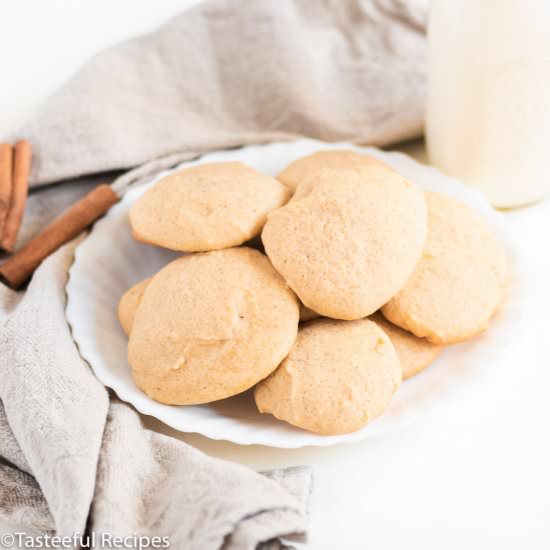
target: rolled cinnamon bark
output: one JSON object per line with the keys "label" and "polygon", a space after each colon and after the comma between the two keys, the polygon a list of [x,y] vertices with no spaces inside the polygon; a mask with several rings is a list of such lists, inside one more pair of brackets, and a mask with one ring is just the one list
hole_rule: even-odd
{"label": "rolled cinnamon bark", "polygon": [[31,146],[29,142],[23,140],[16,143],[13,156],[12,185],[11,199],[8,211],[4,222],[2,235],[0,241],[0,248],[8,252],[12,252],[14,248],[24,212],[28,193],[28,184],[32,152]]}
{"label": "rolled cinnamon bark", "polygon": [[53,221],[40,233],[17,253],[0,266],[0,279],[14,289],[21,287],[29,278],[38,265],[50,254],[75,237],[88,226],[104,214],[119,198],[109,185],[103,184],[97,187]]}
{"label": "rolled cinnamon bark", "polygon": [[0,240],[2,239],[5,222],[11,203],[12,188],[13,184],[12,178],[13,160],[13,145],[6,143],[2,143],[0,146]]}

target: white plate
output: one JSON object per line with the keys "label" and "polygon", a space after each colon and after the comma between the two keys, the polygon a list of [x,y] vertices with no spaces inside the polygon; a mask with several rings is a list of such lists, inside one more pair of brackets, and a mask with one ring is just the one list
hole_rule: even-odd
{"label": "white plate", "polygon": [[301,430],[257,412],[249,392],[230,399],[203,406],[169,406],[158,403],[148,397],[134,385],[126,356],[127,339],[119,325],[116,312],[119,298],[131,285],[153,274],[178,254],[136,242],[131,236],[127,217],[130,206],[151,185],[169,172],[161,173],[149,184],[133,189],[95,225],[90,235],[77,249],[67,285],[68,302],[66,312],[76,342],[84,359],[88,362],[100,381],[115,391],[121,399],[134,405],[140,412],[154,417],[182,432],[196,432],[217,440],[221,439],[244,445],[257,444],[283,448],[296,448],[309,445],[324,446],[357,440],[402,428],[424,414],[433,413],[442,406],[451,407],[469,401],[472,395],[490,390],[491,376],[506,359],[506,345],[513,333],[519,314],[520,295],[518,269],[513,240],[508,235],[501,214],[495,212],[479,192],[467,188],[459,182],[400,153],[392,153],[345,144],[328,144],[311,140],[246,147],[209,154],[195,161],[184,163],[180,167],[216,161],[241,161],[264,173],[275,175],[291,161],[319,149],[350,148],[378,157],[423,188],[442,192],[461,200],[484,214],[507,247],[512,269],[512,282],[507,300],[493,321],[487,333],[468,342],[447,348],[430,368],[402,384],[389,407],[381,417],[357,432],[335,436],[321,436]]}

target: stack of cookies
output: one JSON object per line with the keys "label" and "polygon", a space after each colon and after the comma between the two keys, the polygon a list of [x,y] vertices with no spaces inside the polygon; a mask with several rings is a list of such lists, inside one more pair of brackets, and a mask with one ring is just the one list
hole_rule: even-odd
{"label": "stack of cookies", "polygon": [[257,408],[293,425],[320,434],[340,434],[358,430],[383,412],[403,380],[425,369],[445,346],[463,341],[484,331],[503,299],[507,282],[507,261],[502,247],[481,217],[465,205],[440,193],[426,192],[374,158],[351,151],[321,151],[293,162],[274,179],[240,163],[213,163],[194,166],[165,177],[141,196],[130,210],[130,223],[136,240],[186,253],[126,292],[119,303],[119,320],[129,338],[128,355],[135,382],[151,398],[170,405],[193,405],[224,399],[253,388]]}

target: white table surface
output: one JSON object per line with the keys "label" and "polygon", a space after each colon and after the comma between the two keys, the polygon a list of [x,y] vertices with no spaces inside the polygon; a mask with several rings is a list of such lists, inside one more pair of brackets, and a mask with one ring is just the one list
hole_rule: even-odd
{"label": "white table surface", "polygon": [[[357,443],[327,448],[307,448],[293,451],[241,446],[209,440],[197,435],[182,436],[156,423],[153,427],[183,439],[210,454],[261,469],[307,463],[314,467],[316,480],[311,515],[310,549],[428,550],[547,550],[550,546],[550,328],[548,317],[550,310],[550,200],[505,215],[522,245],[523,263],[526,269],[525,329],[512,338],[509,356],[516,366],[495,377],[494,390],[485,398],[472,400],[465,396],[463,412],[423,419],[406,430]],[[30,116],[34,108],[73,73],[92,53],[135,34],[146,32],[198,0],[164,0],[160,2],[129,0],[28,0],[24,2],[3,2],[0,24],[0,138]],[[424,159],[421,142],[401,147],[413,155]],[[11,532],[15,527],[0,522],[0,532]],[[489,364],[481,368],[499,369],[499,365]]]}

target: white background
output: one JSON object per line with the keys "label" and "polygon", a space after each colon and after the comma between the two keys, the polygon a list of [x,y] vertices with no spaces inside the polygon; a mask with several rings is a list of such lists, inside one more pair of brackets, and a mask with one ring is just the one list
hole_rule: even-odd
{"label": "white background", "polygon": [[[495,370],[494,390],[485,396],[464,396],[462,410],[423,420],[404,431],[348,445],[287,451],[258,447],[244,447],[207,440],[199,436],[180,436],[165,428],[166,432],[184,439],[211,454],[261,469],[306,463],[314,466],[316,481],[311,514],[311,549],[434,550],[546,550],[550,548],[550,313],[550,201],[505,214],[522,247],[527,289],[523,330],[511,338],[508,367],[489,363],[478,367]],[[141,1],[121,0],[28,0],[24,2],[2,2],[0,25],[0,138],[30,116],[33,109],[95,52],[133,35],[151,30],[175,13],[197,2],[186,0]],[[405,147],[414,155],[422,155],[421,143]],[[14,527],[0,523],[0,531],[11,531]]]}

